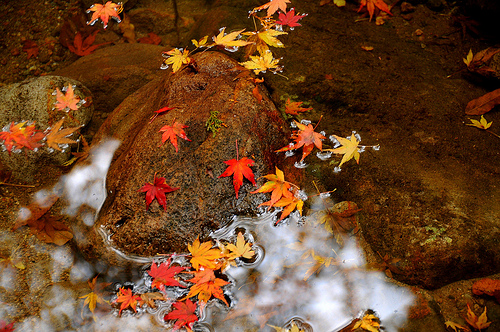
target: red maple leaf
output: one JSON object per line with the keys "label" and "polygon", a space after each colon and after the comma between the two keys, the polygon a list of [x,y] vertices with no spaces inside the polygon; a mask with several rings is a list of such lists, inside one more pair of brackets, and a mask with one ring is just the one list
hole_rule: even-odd
{"label": "red maple leaf", "polygon": [[96,30],[84,39],[81,33],[79,31],[75,36],[73,41],[73,45],[69,44],[67,46],[70,51],[80,56],[84,56],[89,55],[92,53],[100,46],[111,43],[112,42],[107,42],[95,45],[93,45],[94,41],[95,41],[96,35],[100,30]]}
{"label": "red maple leaf", "polygon": [[29,59],[32,57],[37,57],[39,53],[39,48],[37,44],[32,40],[25,40],[23,43],[23,48],[22,48],[27,54],[27,58]]}
{"label": "red maple leaf", "polygon": [[[178,151],[178,145],[177,136],[185,140],[190,141],[192,141],[186,137],[188,136],[186,134],[183,129],[189,127],[187,126],[174,120],[174,122],[172,126],[166,125],[161,128],[160,128],[159,132],[163,132],[162,137],[162,144],[166,142],[169,138],[176,151],[177,153]],[[161,111],[162,109],[158,110]]]}
{"label": "red maple leaf", "polygon": [[164,207],[164,210],[166,210],[166,200],[165,193],[172,192],[180,188],[173,188],[164,182],[167,180],[163,177],[157,177],[155,172],[154,179],[154,184],[149,183],[145,183],[143,187],[141,187],[138,191],[142,192],[146,192],[146,204],[147,210],[154,199],[156,198],[159,204]]}
{"label": "red maple leaf", "polygon": [[168,112],[168,111],[176,108],[175,106],[173,107],[166,106],[164,107],[159,109],[159,110],[153,112],[155,113],[150,119],[150,123],[158,116],[164,114],[162,113]]}
{"label": "red maple leaf", "polygon": [[192,331],[193,324],[198,320],[198,316],[196,314],[196,303],[194,303],[190,300],[186,298],[186,301],[178,302],[173,303],[172,305],[175,309],[163,317],[166,320],[172,320],[176,319],[173,329],[174,332],[184,326],[190,332]]}
{"label": "red maple leaf", "polygon": [[135,312],[136,312],[137,301],[141,300],[141,297],[133,294],[131,289],[120,288],[119,291],[117,299],[112,303],[121,303],[120,309],[119,311],[119,315],[121,315],[122,310],[126,309],[128,307],[132,308]]}
{"label": "red maple leaf", "polygon": [[105,5],[99,4],[94,4],[86,11],[87,13],[94,12],[90,20],[87,24],[92,25],[100,18],[103,23],[105,29],[107,28],[108,22],[110,17],[114,19],[120,24],[121,20],[118,14],[123,10],[121,4],[116,4],[111,1],[107,1]]}
{"label": "red maple leaf", "polygon": [[370,22],[372,18],[376,8],[383,11],[392,16],[392,14],[390,11],[390,9],[386,3],[382,0],[361,0],[360,5],[358,12],[360,12],[366,5],[367,11],[369,12],[370,18]]}
{"label": "red maple leaf", "polygon": [[306,156],[311,153],[311,152],[315,145],[318,149],[322,150],[322,139],[326,139],[323,135],[314,131],[314,128],[311,124],[305,125],[296,121],[294,121],[299,130],[294,132],[292,135],[292,139],[294,139],[296,143],[290,146],[287,146],[275,152],[280,152],[298,149],[298,148],[303,147],[303,152],[302,157],[300,161],[303,161]]}
{"label": "red maple leaf", "polygon": [[12,322],[9,324],[6,323],[8,322],[1,320],[0,321],[0,332],[13,332],[14,330],[14,326],[13,328],[14,323]]}
{"label": "red maple leaf", "polygon": [[150,271],[148,273],[153,279],[151,288],[156,288],[164,292],[166,286],[177,286],[184,287],[173,277],[187,268],[180,266],[170,266],[171,261],[170,259],[166,261],[168,262],[164,262],[157,266],[155,262],[152,263]]}
{"label": "red maple leaf", "polygon": [[297,22],[301,19],[306,16],[308,14],[296,15],[295,16],[295,12],[294,8],[291,8],[286,14],[284,13],[279,13],[279,20],[275,23],[284,26],[288,26],[291,28],[302,25]]}
{"label": "red maple leaf", "polygon": [[238,192],[243,182],[243,176],[249,180],[255,187],[256,183],[253,172],[248,166],[254,166],[254,161],[246,157],[242,157],[244,158],[238,160],[238,147],[236,143],[237,158],[225,161],[224,161],[228,166],[226,169],[219,177],[225,177],[233,175],[233,183],[237,200],[238,198]]}
{"label": "red maple leaf", "polygon": [[4,140],[3,144],[8,152],[11,153],[13,149],[21,149],[24,147],[33,150],[41,146],[42,145],[38,142],[46,136],[40,131],[35,129],[35,123],[25,126],[26,122],[23,122],[16,124],[13,121],[10,125],[8,130],[0,132],[0,140]]}

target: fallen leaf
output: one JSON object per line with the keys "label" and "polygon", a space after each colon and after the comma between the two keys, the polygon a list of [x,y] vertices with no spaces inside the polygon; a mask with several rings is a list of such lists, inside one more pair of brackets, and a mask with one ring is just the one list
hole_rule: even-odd
{"label": "fallen leaf", "polygon": [[[313,260],[313,266],[310,267],[305,273],[303,280],[306,281],[315,273],[318,274],[322,268],[323,266],[328,267],[331,265],[335,265],[338,264],[337,260],[333,257],[326,257],[318,255],[315,254],[313,250],[312,249],[311,256]],[[301,258],[304,259],[304,257]]]}
{"label": "fallen leaf", "polygon": [[301,329],[297,326],[295,322],[292,321],[290,329],[280,327],[267,324],[271,327],[277,332],[305,332],[305,330]]}
{"label": "fallen leaf", "polygon": [[77,143],[76,141],[71,139],[67,137],[73,133],[81,127],[68,128],[60,130],[61,127],[65,119],[63,118],[57,122],[46,136],[46,143],[48,147],[58,151],[62,151],[58,144],[72,144]]}
{"label": "fallen leaf", "polygon": [[312,124],[305,125],[294,120],[295,125],[300,129],[292,134],[292,139],[294,139],[296,143],[292,145],[287,146],[275,152],[280,152],[299,149],[299,148],[303,147],[302,153],[302,157],[300,161],[303,161],[306,156],[310,154],[315,145],[322,152],[322,139],[326,139],[323,135],[314,131]]}
{"label": "fallen leaf", "polygon": [[354,133],[349,138],[345,138],[334,135],[332,135],[341,145],[340,147],[333,149],[326,149],[323,151],[330,151],[336,154],[343,154],[342,160],[338,166],[339,168],[345,163],[350,160],[354,158],[359,165],[360,154],[358,150],[359,141]]}
{"label": "fallen leaf", "polygon": [[469,102],[466,107],[465,113],[469,115],[481,115],[487,113],[500,103],[500,89],[497,89]]}
{"label": "fallen leaf", "polygon": [[290,3],[290,0],[272,0],[267,3],[261,6],[257,7],[252,10],[252,12],[254,12],[262,10],[267,9],[267,17],[271,16],[280,9],[282,12],[286,12],[287,3]]}
{"label": "fallen leaf", "polygon": [[64,166],[68,166],[74,163],[79,160],[83,161],[87,159],[87,158],[90,154],[91,149],[88,143],[83,135],[82,134],[81,139],[81,140],[83,147],[82,146],[82,151],[76,152],[72,152],[73,158],[63,164]]}
{"label": "fallen leaf", "polygon": [[204,37],[197,41],[194,39],[191,40],[191,41],[196,48],[205,47],[208,40],[208,36],[204,36]]}
{"label": "fallen leaf", "polygon": [[33,150],[41,146],[39,142],[46,136],[40,131],[35,129],[35,123],[30,125],[26,125],[27,121],[15,124],[13,121],[8,128],[10,129],[0,132],[0,140],[3,140],[3,144],[5,148],[9,154],[16,149],[21,149],[24,147],[28,149]]}
{"label": "fallen leaf", "polygon": [[469,332],[470,332],[470,329],[468,327],[460,325],[454,322],[450,321],[446,321],[445,324],[446,327],[448,327],[452,328],[455,332],[459,332],[459,330],[463,330]]}
{"label": "fallen leaf", "polygon": [[210,240],[201,244],[198,237],[192,244],[188,244],[188,249],[192,256],[190,262],[195,269],[199,270],[200,266],[211,269],[217,268],[216,260],[222,257],[222,252],[218,249],[212,249],[213,244]]}
{"label": "fallen leaf", "polygon": [[250,168],[250,166],[254,166],[254,161],[246,157],[239,159],[238,158],[224,161],[228,166],[226,169],[219,177],[224,177],[233,176],[233,184],[235,191],[237,200],[239,190],[243,182],[243,176],[247,179],[255,186],[256,184],[253,172]]}
{"label": "fallen leaf", "polygon": [[157,177],[155,172],[154,179],[154,183],[145,183],[138,191],[142,192],[146,192],[146,208],[149,209],[149,206],[156,197],[159,204],[166,210],[166,200],[165,193],[172,192],[181,188],[173,188],[166,184],[166,179],[163,177]]}
{"label": "fallen leaf", "polygon": [[82,296],[78,297],[85,300],[82,309],[81,315],[83,320],[83,311],[86,305],[89,309],[92,314],[94,321],[97,321],[94,311],[98,303],[101,304],[109,304],[109,302],[103,299],[101,295],[95,290],[96,286],[96,281],[98,277],[99,276],[97,276],[92,279],[92,281],[88,281],[89,288],[91,289],[91,292]]}
{"label": "fallen leaf", "polygon": [[176,320],[174,325],[173,332],[185,326],[188,332],[192,332],[192,328],[194,323],[198,320],[198,316],[196,314],[196,303],[193,303],[191,300],[187,299],[181,302],[176,302],[172,304],[173,310],[163,317],[166,320]]}
{"label": "fallen leaf", "polygon": [[[280,217],[276,222],[275,224],[282,220],[286,217],[293,211],[296,209],[298,210],[301,216],[302,214],[302,210],[304,202],[299,198],[296,197],[292,195],[292,197],[284,197],[279,200],[275,203],[274,202],[273,206],[278,207],[284,207],[283,211],[281,213]],[[270,202],[266,202],[261,204],[262,205],[266,205],[270,206]]]}
{"label": "fallen leaf", "polygon": [[[271,192],[271,201],[265,202],[268,207],[268,210],[279,200],[283,197],[288,198],[292,197],[293,193],[290,191],[291,187],[296,186],[289,182],[284,180],[284,172],[276,167],[276,174],[269,174],[262,177],[268,180],[268,181],[258,189],[255,191],[251,192],[252,194],[259,193],[264,193]],[[258,206],[261,206],[265,203],[263,203]]]}
{"label": "fallen leaf", "polygon": [[288,98],[285,104],[285,113],[287,114],[294,115],[298,115],[299,112],[305,112],[313,109],[312,107],[306,108],[301,107],[301,106],[303,102],[291,102],[289,98]]}
{"label": "fallen leaf", "polygon": [[485,307],[483,312],[478,318],[475,314],[471,309],[468,303],[467,305],[467,317],[465,317],[466,321],[470,325],[475,329],[480,330],[487,328],[492,322],[488,322],[487,315],[486,316],[487,308]]}
{"label": "fallen leaf", "polygon": [[92,54],[98,47],[106,44],[110,44],[112,42],[107,42],[95,45],[93,45],[94,41],[95,41],[96,35],[100,30],[96,30],[84,38],[81,32],[77,32],[75,36],[72,44],[68,43],[67,48],[73,53],[80,56],[84,56]]}
{"label": "fallen leaf", "polygon": [[497,69],[490,66],[494,55],[500,52],[500,48],[489,47],[489,48],[483,50],[477,53],[472,57],[472,61],[469,63],[467,67],[469,71],[479,74],[486,77],[497,77],[498,75]]}
{"label": "fallen leaf", "polygon": [[18,216],[12,229],[14,231],[21,227],[29,224],[34,222],[41,217],[50,210],[50,209],[59,198],[56,194],[51,193],[44,196],[36,201],[31,203],[25,210],[20,210],[19,216]]}
{"label": "fallen leaf", "polygon": [[150,269],[148,273],[153,279],[152,283],[151,288],[156,288],[161,291],[165,291],[165,286],[172,286],[185,287],[179,283],[177,279],[174,278],[177,274],[186,269],[185,267],[179,266],[171,266],[171,261],[170,259],[165,262],[161,263],[157,266],[155,262],[153,262]]}
{"label": "fallen leaf", "polygon": [[490,122],[488,123],[486,119],[485,119],[483,115],[481,115],[480,121],[478,121],[474,119],[468,119],[473,123],[469,124],[467,124],[465,125],[473,126],[479,129],[487,130],[492,124],[492,122]]}
{"label": "fallen leaf", "polygon": [[166,69],[170,65],[172,65],[172,72],[175,73],[180,70],[183,64],[187,64],[191,62],[191,58],[189,58],[189,50],[175,48],[171,50],[163,53],[162,52],[162,56],[166,59],[163,60],[164,67],[161,69]]}
{"label": "fallen leaf", "polygon": [[64,244],[73,238],[73,235],[69,228],[63,223],[59,221],[60,217],[55,217],[51,215],[46,215],[46,214],[39,219],[27,224],[30,228],[31,233],[37,237],[41,241],[48,243],[53,243],[60,246]]}
{"label": "fallen leaf", "polygon": [[80,102],[80,98],[79,96],[74,94],[73,86],[69,83],[68,86],[65,93],[64,93],[58,88],[56,88],[56,98],[55,108],[61,111],[78,110],[79,107],[78,104]]}
{"label": "fallen leaf", "polygon": [[172,144],[175,148],[177,153],[178,151],[178,142],[177,137],[179,137],[185,140],[190,141],[191,141],[187,136],[184,130],[184,128],[185,128],[189,127],[187,126],[174,120],[174,122],[172,126],[166,125],[161,128],[160,128],[159,132],[163,132],[162,137],[162,144],[166,142],[168,140],[170,140]]}
{"label": "fallen leaf", "polygon": [[14,322],[12,322],[8,324],[7,323],[6,321],[0,320],[0,331],[3,332],[13,332],[14,330]]}
{"label": "fallen leaf", "polygon": [[159,292],[148,292],[150,293],[146,293],[140,294],[140,295],[141,300],[138,301],[139,306],[146,304],[151,308],[155,309],[156,308],[157,308],[155,300],[156,301],[168,301],[168,299],[163,293]]}
{"label": "fallen leaf", "polygon": [[392,16],[392,14],[387,4],[382,0],[361,0],[360,5],[358,12],[360,12],[365,6],[370,16],[370,21],[371,21],[374,14],[376,8],[383,11]]}
{"label": "fallen leaf", "polygon": [[473,59],[473,54],[471,49],[470,49],[468,54],[466,58],[463,58],[464,63],[469,67]]}
{"label": "fallen leaf", "polygon": [[353,330],[360,328],[372,332],[380,332],[380,323],[379,318],[372,314],[365,314],[359,321],[358,320],[352,329]]}
{"label": "fallen leaf", "polygon": [[97,20],[101,20],[105,30],[107,27],[110,17],[119,23],[122,21],[121,20],[118,14],[123,10],[121,4],[116,4],[108,0],[104,5],[96,3],[89,8],[86,12],[88,13],[93,12],[92,16],[90,20],[87,24],[94,25]]}
{"label": "fallen leaf", "polygon": [[319,4],[321,6],[325,5],[326,4],[331,2],[339,7],[344,7],[346,5],[346,1],[344,0],[321,0]]}
{"label": "fallen leaf", "polygon": [[300,20],[308,14],[304,14],[300,15],[300,14],[295,15],[295,9],[291,8],[285,15],[284,11],[281,13],[279,13],[279,18],[275,23],[279,25],[285,26],[289,26],[291,28],[297,27],[302,25],[297,22]]}
{"label": "fallen leaf", "polygon": [[240,30],[225,34],[225,27],[222,27],[218,35],[213,37],[214,44],[210,46],[217,46],[224,47],[226,50],[233,51],[240,47],[248,45],[253,43],[243,40],[237,38],[245,29]]}
{"label": "fallen leaf", "polygon": [[374,47],[372,46],[368,46],[365,45],[361,46],[362,49],[366,51],[373,51]]}
{"label": "fallen leaf", "polygon": [[241,257],[249,259],[253,257],[255,253],[252,249],[252,244],[250,243],[245,242],[244,235],[240,232],[238,232],[236,244],[234,244],[230,243],[225,246],[231,253],[228,254],[227,257],[229,260],[233,260]]}
{"label": "fallen leaf", "polygon": [[136,308],[137,304],[141,299],[141,297],[137,295],[133,294],[132,290],[121,287],[119,290],[117,299],[112,302],[115,303],[121,303],[119,314],[120,315],[123,310],[129,307],[135,311],[133,312],[137,312]]}
{"label": "fallen leaf", "polygon": [[129,16],[124,13],[123,12],[123,17],[122,21],[118,25],[123,38],[129,43],[136,43],[135,27],[134,25],[130,23],[130,19]]}
{"label": "fallen leaf", "polygon": [[150,118],[150,122],[148,123],[152,123],[155,118],[160,115],[163,115],[163,113],[166,113],[171,110],[176,108],[175,106],[173,107],[165,106],[165,107],[158,109],[160,110],[154,111],[155,114]]}
{"label": "fallen leaf", "polygon": [[250,56],[250,60],[239,64],[243,65],[246,69],[253,70],[257,76],[260,72],[265,72],[269,69],[276,71],[278,71],[281,69],[278,65],[279,59],[274,59],[272,52],[270,50],[266,50],[264,53],[260,53],[260,56]]}
{"label": "fallen leaf", "polygon": [[22,50],[26,52],[27,54],[27,59],[29,59],[32,57],[37,57],[39,53],[39,48],[37,44],[32,40],[27,40],[23,41],[23,46]]}
{"label": "fallen leaf", "polygon": [[229,305],[226,299],[225,299],[223,291],[221,287],[230,283],[220,278],[215,277],[214,270],[207,268],[206,269],[197,271],[195,272],[195,276],[191,279],[186,280],[194,284],[190,287],[190,291],[186,297],[189,298],[197,296],[199,301],[205,304],[213,297],[217,298],[224,302],[228,307]]}
{"label": "fallen leaf", "polygon": [[339,245],[343,245],[344,241],[343,237],[352,230],[358,228],[357,217],[354,215],[362,209],[358,209],[356,203],[347,201],[343,201],[336,204],[332,207],[320,212],[320,216],[318,220],[320,224],[324,224],[325,230],[334,235],[336,241]]}

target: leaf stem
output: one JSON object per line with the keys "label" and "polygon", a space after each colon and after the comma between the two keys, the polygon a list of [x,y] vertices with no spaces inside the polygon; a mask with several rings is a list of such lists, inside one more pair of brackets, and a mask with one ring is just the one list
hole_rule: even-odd
{"label": "leaf stem", "polygon": [[236,144],[236,156],[237,154],[236,159],[237,160],[239,160],[239,155],[238,146],[237,139],[235,140]]}
{"label": "leaf stem", "polygon": [[498,138],[500,138],[500,135],[497,134],[491,131],[486,129],[487,132],[497,137]]}

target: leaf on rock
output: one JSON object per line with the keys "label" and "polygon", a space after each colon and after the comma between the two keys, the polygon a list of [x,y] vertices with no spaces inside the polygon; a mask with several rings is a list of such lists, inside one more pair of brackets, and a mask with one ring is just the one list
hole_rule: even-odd
{"label": "leaf on rock", "polygon": [[392,14],[390,11],[390,9],[386,3],[382,0],[361,0],[360,5],[358,12],[360,12],[365,6],[370,16],[370,21],[371,21],[374,14],[376,8],[387,13],[388,14],[392,16]]}
{"label": "leaf on rock", "polygon": [[146,208],[148,209],[153,200],[156,198],[159,204],[166,210],[166,200],[165,193],[172,192],[181,188],[173,188],[166,184],[166,179],[163,177],[157,177],[155,172],[154,179],[154,184],[149,183],[145,183],[143,187],[142,187],[137,191],[142,192],[146,192]]}
{"label": "leaf on rock", "polygon": [[155,262],[152,263],[150,271],[147,272],[153,279],[151,287],[159,289],[161,291],[165,291],[165,286],[174,286],[185,287],[179,283],[177,279],[174,278],[177,274],[186,269],[185,267],[179,266],[171,266],[171,261],[170,259],[165,262],[161,263],[157,266]]}
{"label": "leaf on rock", "polygon": [[239,190],[243,182],[243,176],[247,179],[255,186],[256,184],[253,172],[250,168],[250,166],[254,166],[254,160],[244,157],[240,159],[233,159],[224,161],[228,166],[226,169],[219,177],[224,177],[233,176],[233,184],[235,191],[237,200]]}
{"label": "leaf on rock", "polygon": [[37,57],[39,53],[39,48],[35,41],[31,40],[25,40],[23,43],[23,45],[22,50],[26,52],[27,54],[27,59],[29,59],[32,57]]}
{"label": "leaf on rock", "polygon": [[48,147],[58,151],[62,151],[58,144],[73,144],[77,142],[67,137],[73,133],[81,127],[68,128],[60,130],[61,127],[65,119],[63,118],[57,122],[53,127],[46,137],[46,142]]}
{"label": "leaf on rock", "polygon": [[55,106],[55,108],[61,111],[77,110],[80,107],[76,104],[81,101],[79,96],[74,94],[73,86],[69,83],[67,89],[66,93],[64,93],[58,88],[56,88],[57,100]]}
{"label": "leaf on rock", "polygon": [[9,129],[4,131],[0,132],[0,140],[4,140],[3,144],[5,148],[9,154],[16,149],[21,149],[24,147],[28,149],[33,150],[41,146],[42,145],[38,142],[46,136],[39,130],[35,130],[35,123],[25,126],[27,121],[16,124],[13,122],[10,124]]}
{"label": "leaf on rock", "polygon": [[185,326],[188,332],[192,332],[192,328],[194,323],[198,320],[198,316],[196,314],[196,303],[195,303],[188,299],[184,300],[186,301],[172,303],[172,307],[175,309],[164,316],[164,320],[176,320],[174,325],[173,332]]}
{"label": "leaf on rock", "polygon": [[450,321],[446,321],[445,324],[446,327],[448,327],[452,328],[455,332],[459,332],[459,330],[463,330],[469,332],[470,332],[470,329],[468,327],[460,325],[454,322]]}
{"label": "leaf on rock", "polygon": [[166,52],[162,52],[162,56],[167,58],[163,60],[163,64],[166,66],[161,69],[165,69],[170,65],[172,65],[172,69],[173,73],[175,73],[180,70],[183,64],[187,64],[191,62],[191,58],[189,56],[189,50],[185,49],[186,50],[176,48]]}
{"label": "leaf on rock", "polygon": [[222,252],[218,249],[212,249],[213,244],[210,240],[201,244],[198,237],[192,244],[188,244],[188,249],[192,256],[190,261],[193,267],[197,270],[202,266],[211,269],[217,268],[216,260],[222,257]]}
{"label": "leaf on rock", "polygon": [[133,294],[132,290],[121,287],[119,291],[117,299],[112,302],[115,303],[121,303],[119,314],[120,315],[123,310],[129,307],[135,311],[133,312],[137,312],[136,307],[137,307],[137,303],[141,300],[141,297],[137,295]]}
{"label": "leaf on rock", "polygon": [[295,125],[300,129],[292,134],[292,139],[294,139],[296,143],[290,146],[290,145],[276,151],[276,152],[280,152],[298,149],[303,147],[302,153],[302,157],[300,161],[303,161],[306,156],[310,154],[315,146],[322,152],[322,139],[326,139],[323,135],[314,131],[312,124],[305,125],[294,120]]}
{"label": "leaf on rock", "polygon": [[469,102],[466,107],[465,113],[469,115],[481,115],[487,113],[500,103],[500,89],[497,89]]}
{"label": "leaf on rock", "polygon": [[120,24],[121,20],[118,14],[123,10],[121,4],[116,4],[108,0],[104,5],[96,3],[89,8],[86,12],[88,13],[93,12],[92,16],[90,20],[87,24],[92,25],[99,19],[101,20],[105,29],[107,28],[108,22],[111,17]]}
{"label": "leaf on rock", "polygon": [[73,238],[73,235],[69,228],[63,223],[59,221],[61,217],[56,217],[49,215],[45,215],[33,222],[28,224],[30,228],[31,233],[37,237],[41,241],[48,243],[53,243],[60,246],[64,244]]}
{"label": "leaf on rock", "polygon": [[166,142],[166,141],[170,139],[171,143],[175,148],[177,153],[178,151],[178,144],[177,137],[179,137],[185,140],[190,141],[191,141],[187,136],[184,130],[187,126],[174,120],[174,122],[172,126],[166,125],[161,128],[160,128],[159,132],[163,132],[162,137],[162,144]]}
{"label": "leaf on rock", "polygon": [[112,42],[107,42],[99,44],[93,45],[94,41],[95,41],[96,35],[100,30],[96,30],[84,38],[81,32],[77,32],[75,36],[72,44],[68,43],[67,46],[70,51],[75,54],[81,56],[86,56],[92,54],[98,47],[106,44],[110,44]]}
{"label": "leaf on rock", "polygon": [[473,126],[479,129],[486,130],[492,125],[492,122],[487,122],[487,121],[482,114],[480,120],[481,121],[478,121],[474,119],[469,119],[472,123],[466,125]]}
{"label": "leaf on rock", "polygon": [[187,296],[187,299],[198,295],[198,300],[206,304],[212,297],[212,296],[221,300],[228,306],[229,305],[224,296],[223,291],[221,287],[230,283],[220,278],[216,278],[213,270],[208,268],[207,269],[201,270],[195,272],[195,276],[187,281],[193,283]]}
{"label": "leaf on rock", "polygon": [[226,50],[233,51],[240,47],[252,44],[252,42],[244,41],[246,40],[237,39],[239,36],[245,29],[240,30],[225,34],[225,27],[220,29],[220,33],[216,36],[213,37],[214,44],[211,46],[217,46],[224,47]]}
{"label": "leaf on rock", "polygon": [[298,115],[299,112],[305,112],[313,109],[312,107],[306,108],[301,107],[301,106],[303,102],[291,102],[289,98],[288,98],[285,104],[285,113],[291,115]]}
{"label": "leaf on rock", "polygon": [[149,32],[147,37],[143,37],[138,39],[137,41],[140,43],[144,43],[149,44],[158,45],[161,43],[161,39],[158,35],[153,32]]}

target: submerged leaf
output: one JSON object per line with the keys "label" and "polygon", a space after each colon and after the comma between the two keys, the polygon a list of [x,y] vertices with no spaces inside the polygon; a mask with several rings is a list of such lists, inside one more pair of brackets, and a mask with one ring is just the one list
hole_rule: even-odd
{"label": "submerged leaf", "polygon": [[466,107],[465,112],[469,115],[481,115],[487,113],[500,103],[500,89],[497,89],[469,102]]}

